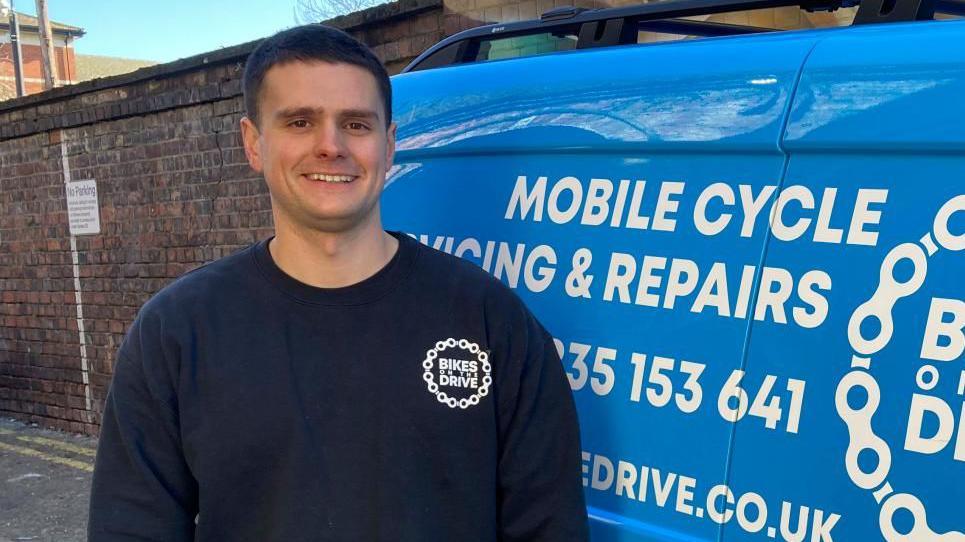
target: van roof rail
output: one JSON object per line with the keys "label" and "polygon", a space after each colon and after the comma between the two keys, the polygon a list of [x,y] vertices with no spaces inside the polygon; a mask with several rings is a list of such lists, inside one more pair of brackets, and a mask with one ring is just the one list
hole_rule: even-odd
{"label": "van roof rail", "polygon": [[429,48],[403,69],[402,73],[473,62],[484,44],[499,39],[545,34],[576,37],[576,49],[602,47],[637,43],[637,33],[643,31],[707,37],[771,32],[779,29],[690,20],[684,18],[749,10],[795,6],[807,11],[833,11],[843,7],[858,6],[853,25],[934,19],[935,12],[965,16],[965,0],[662,0],[639,5],[597,9],[558,7],[543,13],[539,19],[501,24],[492,24],[469,29],[450,36]]}

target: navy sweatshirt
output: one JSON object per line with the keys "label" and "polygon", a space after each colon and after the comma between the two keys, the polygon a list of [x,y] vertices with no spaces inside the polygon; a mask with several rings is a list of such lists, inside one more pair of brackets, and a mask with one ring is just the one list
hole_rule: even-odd
{"label": "navy sweatshirt", "polygon": [[157,294],[141,309],[120,348],[105,409],[92,486],[89,541],[190,541],[584,541],[588,538],[582,486],[578,428],[573,400],[552,339],[511,290],[472,264],[422,245],[406,235],[395,234],[400,248],[388,264],[369,279],[344,288],[325,289],[308,286],[287,275],[273,263],[265,241],[186,274]]}

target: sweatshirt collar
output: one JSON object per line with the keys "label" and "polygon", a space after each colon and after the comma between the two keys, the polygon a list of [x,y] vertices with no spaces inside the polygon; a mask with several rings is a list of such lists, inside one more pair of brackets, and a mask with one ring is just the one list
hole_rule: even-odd
{"label": "sweatshirt collar", "polygon": [[373,275],[357,283],[348,286],[335,288],[320,288],[303,283],[287,274],[276,265],[268,249],[268,245],[273,237],[262,240],[252,247],[251,252],[256,266],[265,279],[288,296],[306,304],[349,306],[370,303],[386,295],[399,285],[408,275],[420,250],[419,242],[404,234],[390,231],[389,233],[399,241],[397,250],[389,262]]}

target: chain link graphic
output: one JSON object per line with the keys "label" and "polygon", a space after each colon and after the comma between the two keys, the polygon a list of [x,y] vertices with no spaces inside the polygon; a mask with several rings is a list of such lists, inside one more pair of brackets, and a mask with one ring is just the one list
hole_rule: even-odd
{"label": "chain link graphic", "polygon": [[[422,365],[424,370],[423,379],[426,383],[428,391],[436,397],[438,401],[452,408],[466,409],[472,406],[479,404],[480,400],[488,394],[492,383],[491,370],[488,353],[480,348],[476,343],[463,339],[457,340],[451,337],[445,340],[438,341],[433,348],[428,349]],[[434,369],[435,361],[440,353],[447,349],[458,348],[474,355],[481,366],[483,376],[480,384],[473,395],[466,398],[458,399],[450,396],[440,389],[440,385],[435,380]]]}
{"label": "chain link graphic", "polygon": [[[887,443],[873,432],[871,420],[880,403],[880,392],[877,382],[870,373],[855,369],[842,378],[837,388],[835,402],[838,413],[848,427],[850,440],[846,455],[846,465],[847,471],[853,482],[862,489],[871,490],[881,485],[889,473],[891,465],[891,452]],[[855,388],[863,388],[867,395],[867,402],[859,409],[852,409],[847,400],[848,394]],[[873,452],[877,458],[876,467],[872,472],[864,472],[858,465],[858,455],[867,451]]]}
{"label": "chain link graphic", "polygon": [[[889,343],[894,331],[893,309],[898,301],[917,292],[924,282],[928,269],[928,258],[937,253],[940,247],[952,252],[965,250],[965,233],[954,235],[948,230],[949,221],[954,214],[965,211],[965,193],[948,200],[936,214],[931,232],[925,234],[917,244],[905,242],[896,246],[885,257],[880,268],[877,288],[870,298],[856,308],[849,321],[848,338],[853,351],[868,358],[853,356],[852,369],[838,383],[835,396],[835,404],[839,417],[848,425],[849,443],[845,456],[845,466],[851,480],[860,489],[873,490],[873,496],[880,505],[879,522],[880,531],[887,542],[965,542],[965,533],[956,531],[940,534],[928,527],[926,510],[919,498],[909,493],[895,493],[887,478],[890,472],[892,454],[887,442],[874,433],[872,418],[880,403],[880,387],[870,371],[871,356],[883,350]],[[907,533],[899,532],[894,525],[894,516],[899,509],[910,513],[914,520],[913,528]],[[912,276],[903,282],[895,276],[896,266],[905,259],[913,265]],[[875,468],[866,473],[859,464],[859,455],[871,453],[876,457]],[[862,331],[863,324],[873,318],[879,323],[878,332],[866,338]],[[864,404],[856,409],[848,400],[858,388],[867,395]]]}
{"label": "chain link graphic", "polygon": [[[870,355],[881,350],[890,341],[894,327],[892,313],[894,306],[899,299],[914,294],[924,282],[927,272],[927,257],[922,247],[913,243],[903,243],[893,248],[885,258],[881,266],[878,287],[870,299],[857,308],[850,319],[848,331],[850,344],[859,354]],[[903,283],[894,276],[896,266],[903,260],[909,260],[914,266],[913,276]],[[876,318],[880,324],[878,334],[872,338],[865,338],[861,331],[862,324],[870,318]]]}

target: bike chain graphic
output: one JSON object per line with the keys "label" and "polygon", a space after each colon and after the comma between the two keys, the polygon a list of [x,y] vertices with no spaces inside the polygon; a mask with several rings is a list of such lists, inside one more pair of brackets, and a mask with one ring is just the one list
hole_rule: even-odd
{"label": "bike chain graphic", "polygon": [[[871,422],[880,402],[880,388],[871,371],[872,357],[887,346],[894,332],[893,309],[899,300],[917,292],[927,277],[928,259],[941,248],[954,253],[965,249],[965,233],[954,235],[947,229],[952,214],[965,211],[965,193],[948,200],[936,214],[931,232],[926,233],[917,243],[906,242],[892,248],[882,262],[879,273],[879,283],[873,295],[853,312],[848,325],[848,339],[853,350],[851,370],[839,381],[835,396],[836,411],[848,427],[849,443],[845,457],[846,470],[853,483],[861,489],[869,490],[880,506],[879,527],[886,542],[965,542],[965,533],[956,531],[941,534],[933,531],[927,524],[926,509],[919,498],[909,493],[896,493],[887,478],[890,472],[892,455],[888,443],[874,433]],[[906,510],[914,519],[914,525],[908,533],[900,533],[892,522],[898,510]],[[896,265],[903,260],[909,260],[915,266],[912,276],[903,283],[894,276]],[[856,388],[863,389],[867,398],[865,405],[855,409],[848,404],[849,393]],[[869,472],[863,471],[858,461],[859,454],[872,452],[877,459],[875,468]],[[879,324],[877,335],[869,338],[862,336],[861,325],[868,319],[876,319]]]}

